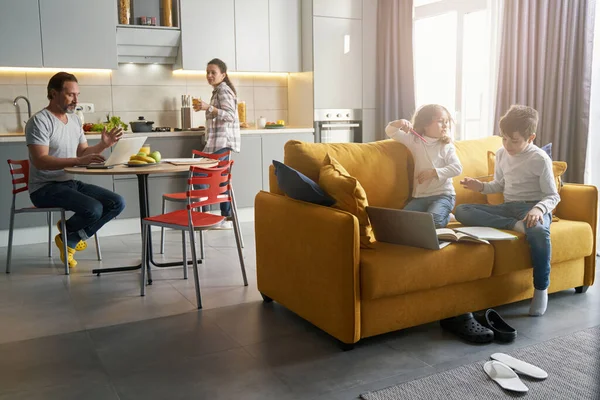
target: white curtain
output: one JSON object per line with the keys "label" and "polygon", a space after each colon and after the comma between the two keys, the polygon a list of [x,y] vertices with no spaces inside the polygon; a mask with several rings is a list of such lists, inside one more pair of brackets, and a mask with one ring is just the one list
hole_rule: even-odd
{"label": "white curtain", "polygon": [[[591,94],[590,100],[589,127],[589,132],[584,180],[586,184],[593,185],[600,188],[600,10],[596,10],[594,30],[594,45],[592,63]],[[597,238],[600,242],[600,231]]]}

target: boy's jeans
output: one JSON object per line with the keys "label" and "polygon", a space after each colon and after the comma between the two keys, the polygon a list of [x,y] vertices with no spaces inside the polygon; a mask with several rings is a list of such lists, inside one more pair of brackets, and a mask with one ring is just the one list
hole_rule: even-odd
{"label": "boy's jeans", "polygon": [[434,223],[436,228],[443,228],[447,226],[449,221],[449,215],[454,207],[455,203],[455,195],[435,195],[437,196],[432,196],[417,198],[413,198],[404,208],[404,210],[426,212],[433,214]]}
{"label": "boy's jeans", "polygon": [[[456,219],[464,225],[475,226],[485,226],[500,229],[512,230],[517,222],[523,219],[530,210],[534,207],[537,202],[510,202],[498,205],[468,204],[458,206],[455,211]],[[533,269],[533,273],[534,287],[539,290],[547,289],[549,285],[551,249],[550,232],[550,226],[552,218],[551,212],[544,215],[541,223],[538,222],[536,226],[528,228],[525,223],[526,239],[529,244]]]}
{"label": "boy's jeans", "polygon": [[[231,217],[231,202],[221,202],[220,205],[221,216],[227,217]],[[225,148],[217,150],[213,154],[220,154],[232,150],[229,148]],[[229,161],[231,152],[229,155],[219,158],[220,161]],[[209,186],[203,184],[195,186],[199,189],[205,189]],[[209,211],[209,206],[203,206],[203,211]],[[220,184],[220,186],[226,186],[227,182]],[[204,174],[195,174],[198,176],[207,176]],[[227,191],[224,194],[226,195],[230,193]]]}
{"label": "boy's jeans", "polygon": [[80,240],[86,240],[95,234],[102,226],[122,212],[125,207],[125,201],[123,197],[111,191],[98,186],[75,180],[49,183],[29,195],[31,200],[36,207],[60,207],[76,213],[66,221],[68,247],[74,248]]}

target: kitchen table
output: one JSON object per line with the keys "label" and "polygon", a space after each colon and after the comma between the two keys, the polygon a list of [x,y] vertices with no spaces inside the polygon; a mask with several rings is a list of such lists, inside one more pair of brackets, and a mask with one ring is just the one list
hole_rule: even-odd
{"label": "kitchen table", "polygon": [[[109,169],[88,169],[84,167],[69,167],[64,169],[67,173],[83,175],[136,175],[138,184],[138,195],[140,214],[140,224],[143,219],[149,216],[148,181],[149,175],[158,174],[169,174],[189,171],[190,165],[175,165],[168,163],[159,163],[155,165],[131,167],[126,165],[119,165]],[[157,267],[167,267],[183,265],[179,262],[159,263],[154,261],[153,257],[152,246],[151,232],[149,232],[148,249],[149,256],[145,266],[148,271],[148,284],[152,284],[150,265],[151,264]],[[120,267],[95,269],[91,271],[99,276],[101,273],[127,271],[140,269],[142,265],[141,263],[137,265]],[[216,166],[219,162],[215,161],[211,163],[202,163],[202,167],[209,168]],[[191,265],[194,260],[190,260],[186,264]]]}

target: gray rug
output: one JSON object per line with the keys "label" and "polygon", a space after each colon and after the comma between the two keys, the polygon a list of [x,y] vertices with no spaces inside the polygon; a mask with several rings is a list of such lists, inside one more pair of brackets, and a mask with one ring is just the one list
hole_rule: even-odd
{"label": "gray rug", "polygon": [[549,373],[547,380],[539,381],[520,376],[521,380],[529,387],[529,393],[517,394],[503,390],[484,373],[483,366],[485,360],[384,389],[362,394],[361,398],[365,400],[432,399],[500,399],[524,397],[528,399],[553,400],[591,400],[600,399],[600,326],[510,352],[510,355],[540,367]]}

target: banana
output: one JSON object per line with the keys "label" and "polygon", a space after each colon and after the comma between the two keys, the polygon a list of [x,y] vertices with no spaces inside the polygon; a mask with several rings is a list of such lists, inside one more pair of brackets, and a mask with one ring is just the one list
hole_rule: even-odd
{"label": "banana", "polygon": [[151,157],[147,156],[135,155],[130,158],[130,160],[133,160],[144,161],[147,163],[156,163],[155,159]]}
{"label": "banana", "polygon": [[139,160],[131,160],[127,163],[130,164],[136,165],[143,164],[149,164],[145,161]]}

